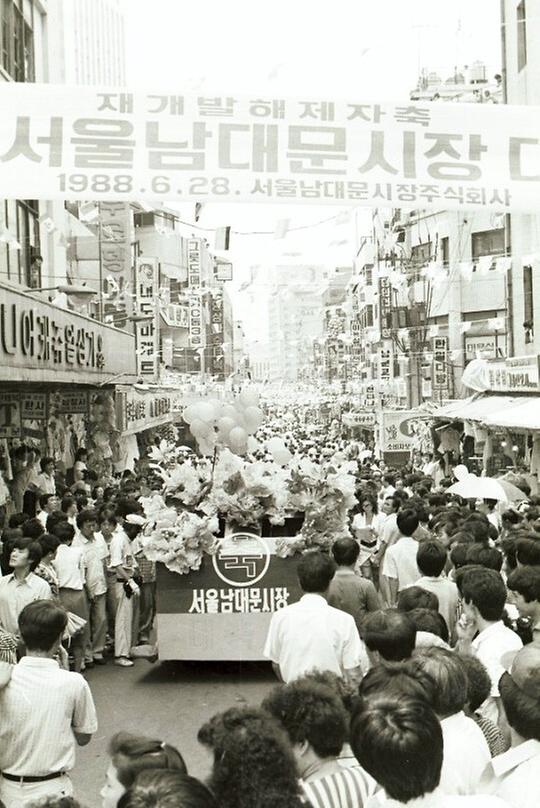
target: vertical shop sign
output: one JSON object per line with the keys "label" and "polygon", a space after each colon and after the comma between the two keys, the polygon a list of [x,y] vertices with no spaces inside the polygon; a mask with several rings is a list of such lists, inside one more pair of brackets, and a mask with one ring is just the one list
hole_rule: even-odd
{"label": "vertical shop sign", "polygon": [[103,301],[103,314],[105,322],[110,322],[117,327],[124,327],[126,319],[133,312],[131,241],[131,209],[129,203],[118,201],[99,201],[99,254]]}
{"label": "vertical shop sign", "polygon": [[379,280],[379,303],[380,311],[381,335],[383,339],[387,339],[391,337],[392,319],[392,289],[390,281],[387,277],[381,277]]}
{"label": "vertical shop sign", "polygon": [[221,294],[217,294],[212,297],[211,308],[211,334],[212,356],[212,372],[216,375],[222,374],[224,370],[223,337],[223,298]]}
{"label": "vertical shop sign", "polygon": [[449,384],[448,365],[448,337],[434,337],[432,346],[433,354],[432,379],[432,391],[443,392],[448,391]]}
{"label": "vertical shop sign", "polygon": [[139,376],[149,379],[155,379],[158,371],[158,359],[159,355],[158,342],[157,307],[156,303],[159,290],[159,272],[158,259],[153,257],[139,257],[136,259],[135,276],[136,289],[135,294],[136,316],[142,319],[136,321],[137,372]]}

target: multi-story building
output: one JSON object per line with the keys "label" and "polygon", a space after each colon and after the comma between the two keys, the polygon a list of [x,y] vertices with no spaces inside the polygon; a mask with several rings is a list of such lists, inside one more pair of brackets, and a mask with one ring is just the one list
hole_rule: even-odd
{"label": "multi-story building", "polygon": [[[380,210],[373,211],[372,232],[360,245],[355,264],[355,349],[361,360],[361,379],[364,387],[377,394],[384,403],[415,406],[427,399],[441,400],[459,395],[461,375],[466,364],[478,354],[488,357],[506,356],[509,349],[508,303],[510,298],[508,241],[504,214],[439,210]],[[472,69],[465,69],[444,82],[434,73],[423,74],[411,96],[412,100],[469,101],[498,103],[501,93],[499,80],[489,85],[484,66],[477,62]],[[366,336],[363,347],[358,334]]]}
{"label": "multi-story building", "polygon": [[[511,249],[512,261],[509,289],[511,336],[509,351],[510,355],[521,356],[540,353],[540,213],[513,213],[508,216],[507,245]],[[540,105],[540,0],[504,0],[501,4],[502,17],[501,21],[503,76],[503,100],[509,104]]]}
{"label": "multi-story building", "polygon": [[110,86],[126,86],[124,14],[119,0],[48,0],[48,36],[49,52],[58,55],[50,64],[48,81],[57,83]]}

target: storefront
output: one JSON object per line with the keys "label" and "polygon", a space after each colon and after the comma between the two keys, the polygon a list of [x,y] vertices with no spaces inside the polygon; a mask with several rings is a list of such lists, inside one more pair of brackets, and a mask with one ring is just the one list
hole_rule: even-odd
{"label": "storefront", "polygon": [[471,471],[478,472],[485,470],[490,477],[507,469],[518,471],[529,479],[533,492],[537,490],[540,467],[540,356],[533,355],[492,361],[475,360],[468,365],[462,379],[464,386],[474,392],[472,396],[441,408],[435,413],[440,430],[451,429],[458,435],[458,455],[468,466]]}
{"label": "storefront", "polygon": [[135,343],[133,335],[102,324],[73,312],[59,308],[25,293],[0,285],[0,466],[4,479],[10,480],[10,451],[19,446],[24,446],[55,458],[61,471],[71,467],[76,449],[83,446],[92,454],[92,467],[99,474],[110,473],[117,446],[117,431],[114,404],[114,382],[119,378],[128,381],[136,381]]}

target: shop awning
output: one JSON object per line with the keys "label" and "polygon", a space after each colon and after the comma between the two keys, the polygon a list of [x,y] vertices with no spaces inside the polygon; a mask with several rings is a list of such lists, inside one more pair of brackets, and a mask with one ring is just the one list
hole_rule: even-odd
{"label": "shop awning", "polygon": [[487,419],[499,414],[503,417],[511,412],[514,408],[523,404],[524,398],[498,395],[488,395],[486,396],[478,396],[460,400],[440,408],[432,415],[437,418],[447,418],[451,420],[469,420],[487,423],[496,423]]}
{"label": "shop awning", "polygon": [[525,399],[509,399],[513,402],[511,407],[504,406],[485,418],[486,425],[504,427],[511,429],[536,430],[540,430],[540,397],[532,397]]}

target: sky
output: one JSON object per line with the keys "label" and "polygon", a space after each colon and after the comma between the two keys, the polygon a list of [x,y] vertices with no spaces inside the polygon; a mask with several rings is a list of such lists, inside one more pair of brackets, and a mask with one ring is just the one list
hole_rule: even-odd
{"label": "sky", "polygon": [[[490,78],[500,70],[499,0],[333,0],[329,3],[312,0],[154,0],[120,0],[125,9],[128,86],[209,95],[255,93],[259,96],[306,96],[393,101],[407,100],[423,68],[437,71],[444,80],[455,68],[480,60],[487,64]],[[230,256],[234,262],[236,289],[249,277],[249,267],[276,261],[283,263],[327,262],[341,265],[352,262],[351,247],[357,235],[369,231],[369,210],[364,210],[349,223],[327,224],[291,233],[282,240],[272,236],[278,221],[288,219],[291,228],[313,224],[340,214],[339,209],[313,205],[206,205],[198,224],[211,229],[206,234],[212,247],[212,228],[230,225],[235,231],[270,231],[268,236],[231,236]],[[193,221],[193,206],[178,208],[185,220]]]}

